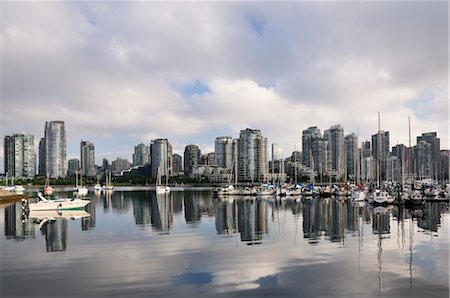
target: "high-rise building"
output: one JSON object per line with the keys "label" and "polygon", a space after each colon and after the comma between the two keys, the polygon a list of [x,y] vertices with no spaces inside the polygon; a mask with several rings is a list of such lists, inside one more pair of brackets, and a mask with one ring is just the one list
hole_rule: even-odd
{"label": "high-rise building", "polygon": [[151,176],[156,179],[158,172],[162,176],[172,176],[172,147],[168,140],[169,139],[156,139],[151,142],[150,150],[151,168]]}
{"label": "high-rise building", "polygon": [[80,144],[80,148],[81,172],[83,176],[92,177],[96,176],[95,157],[95,149],[94,144],[88,141],[85,141],[81,140]]}
{"label": "high-rise building", "polygon": [[313,170],[317,172],[318,175],[322,177],[324,175],[330,175],[331,165],[329,141],[323,139],[319,139],[316,144],[317,148],[313,151],[317,151],[317,157],[315,161],[313,158],[314,164]]}
{"label": "high-rise building", "polygon": [[4,166],[5,174],[10,177],[14,177],[15,175],[15,167],[14,163],[15,157],[14,147],[15,147],[14,141],[14,137],[12,136],[5,136],[4,139]]}
{"label": "high-rise building", "polygon": [[438,170],[438,180],[441,181],[448,181],[449,179],[449,173],[450,167],[449,163],[450,159],[450,150],[441,150],[440,153],[440,162],[437,164],[439,165]]}
{"label": "high-rise building", "polygon": [[150,151],[149,147],[142,143],[141,143],[134,147],[133,161],[133,165],[136,166],[143,166],[149,164],[149,161]]}
{"label": "high-rise building", "polygon": [[425,141],[431,145],[431,151],[430,170],[431,178],[436,179],[437,179],[438,171],[438,166],[440,154],[440,139],[436,137],[438,136],[436,132],[430,132],[426,133],[422,133],[422,135],[417,137],[417,144],[421,141]]}
{"label": "high-rise building", "polygon": [[38,162],[38,175],[41,177],[45,177],[46,175],[45,154],[46,155],[45,151],[46,149],[45,142],[45,138],[41,138],[39,144],[38,155],[39,153]]}
{"label": "high-rise building", "polygon": [[344,131],[341,125],[335,125],[324,131],[324,139],[328,141],[329,149],[330,153],[329,154],[331,162],[331,171],[335,173],[339,177],[343,175],[344,173]]}
{"label": "high-rise building", "polygon": [[319,128],[315,127],[310,127],[305,130],[303,130],[302,135],[302,161],[304,165],[317,171],[319,171],[319,142],[322,138],[321,132]]}
{"label": "high-rise building", "polygon": [[362,157],[364,158],[371,157],[372,155],[371,142],[369,141],[363,141],[361,146],[362,152]]}
{"label": "high-rise building", "polygon": [[64,121],[53,121],[45,123],[45,171],[47,175],[52,178],[66,177],[67,173],[66,153],[67,147],[66,134]]}
{"label": "high-rise building", "polygon": [[102,164],[101,169],[103,172],[109,170],[110,166],[109,160],[105,158],[102,159]]}
{"label": "high-rise building", "polygon": [[431,178],[433,173],[432,172],[432,145],[424,140],[420,140],[414,148],[414,158],[415,170],[416,178],[422,179],[423,178]]}
{"label": "high-rise building", "polygon": [[34,147],[34,135],[27,133],[18,133],[13,135],[14,141],[14,152],[15,156],[14,165],[15,170],[14,173],[14,177],[19,178],[34,178],[36,174],[36,155]]}
{"label": "high-rise building", "polygon": [[282,151],[280,146],[276,143],[272,143],[272,161],[281,160],[282,158]]}
{"label": "high-rise building", "polygon": [[200,164],[205,165],[216,165],[215,154],[214,152],[210,152],[201,156],[201,160]]}
{"label": "high-rise building", "polygon": [[131,164],[127,159],[119,158],[119,156],[116,160],[112,161],[111,166],[112,172],[116,174],[118,174],[125,170],[127,170],[131,168]]}
{"label": "high-rise building", "polygon": [[[372,135],[372,155],[376,164],[375,169],[376,167],[377,173],[377,178],[382,180],[386,180],[387,160],[389,153],[389,131],[380,131],[380,132]],[[379,173],[377,172],[379,168]]]}
{"label": "high-rise building", "polygon": [[182,157],[178,154],[174,153],[172,156],[172,171],[174,176],[180,175],[178,174],[181,172],[183,172],[182,159]]}
{"label": "high-rise building", "polygon": [[240,135],[238,143],[238,180],[241,181],[255,182],[264,181],[267,171],[267,139],[262,136],[260,130],[248,128],[240,131]]}
{"label": "high-rise building", "polygon": [[216,162],[214,163],[220,167],[230,169],[233,167],[233,163],[232,146],[233,140],[231,137],[227,136],[222,136],[224,137],[217,137],[215,143],[215,158]]}
{"label": "high-rise building", "polygon": [[78,170],[79,171],[80,169],[80,161],[77,159],[70,159],[68,162],[68,176],[70,177],[74,177]]}
{"label": "high-rise building", "polygon": [[190,144],[185,147],[184,154],[184,175],[188,177],[192,176],[195,169],[197,168],[200,163],[201,159],[201,151],[198,146],[194,144]]}
{"label": "high-rise building", "polygon": [[354,177],[352,178],[356,181],[359,168],[358,157],[358,144],[357,135],[353,133],[346,135],[344,139],[345,141],[345,164],[346,174],[347,178]]}

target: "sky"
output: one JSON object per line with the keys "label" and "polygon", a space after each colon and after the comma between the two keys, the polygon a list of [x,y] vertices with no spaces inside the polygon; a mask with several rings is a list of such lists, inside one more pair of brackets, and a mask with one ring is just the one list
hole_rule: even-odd
{"label": "sky", "polygon": [[[342,124],[346,133],[359,133],[359,141],[368,140],[378,129],[378,110],[381,114],[381,129],[390,131],[390,144],[408,144],[408,115],[411,120],[412,145],[422,132],[436,131],[441,141],[441,149],[448,148],[448,38],[448,3],[423,1],[346,2],[342,1],[256,2],[28,2],[2,1],[1,8],[1,140],[3,148],[3,136],[24,131],[34,134],[36,150],[46,121],[65,120],[68,142],[68,158],[79,158],[79,140],[89,140],[95,144],[96,164],[100,164],[103,157],[113,160],[119,157],[132,159],[133,147],[142,142],[148,145],[154,138],[168,138],[176,153],[182,154],[187,144],[198,144],[203,153],[214,151],[214,139],[219,136],[239,137],[239,130],[249,128],[260,129],[270,144],[278,143],[286,157],[294,150],[301,150],[301,132],[311,126],[317,126],[323,131],[336,124]],[[0,150],[0,171],[3,170],[3,150]]]}

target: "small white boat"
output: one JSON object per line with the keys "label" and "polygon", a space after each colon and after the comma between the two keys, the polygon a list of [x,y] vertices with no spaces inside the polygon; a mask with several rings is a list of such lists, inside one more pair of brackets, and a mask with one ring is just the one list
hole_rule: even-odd
{"label": "small white boat", "polygon": [[14,187],[14,192],[21,192],[25,191],[25,188],[21,185],[17,185],[15,186]]}
{"label": "small white boat", "polygon": [[366,198],[365,193],[365,192],[361,190],[362,191],[353,191],[351,195],[352,200],[355,201],[365,201]]}
{"label": "small white boat", "polygon": [[31,211],[54,210],[63,210],[78,209],[82,209],[91,202],[89,200],[75,199],[71,199],[67,198],[63,199],[48,200],[39,192],[37,197],[41,200],[36,203],[32,203],[28,205],[29,210]]}
{"label": "small white boat", "polygon": [[168,193],[170,192],[170,188],[169,186],[159,185],[160,186],[156,186],[156,193],[160,194],[163,193]]}
{"label": "small white boat", "polygon": [[102,190],[102,186],[98,183],[97,182],[94,186],[94,190],[97,191],[101,191]]}
{"label": "small white boat", "polygon": [[235,186],[232,185],[227,185],[227,186],[219,188],[216,192],[218,196],[236,195],[240,195],[240,190],[233,187]]}
{"label": "small white boat", "polygon": [[376,190],[374,194],[374,199],[373,197],[374,203],[381,204],[390,204],[394,202],[395,198],[388,193],[387,191],[377,190]]}

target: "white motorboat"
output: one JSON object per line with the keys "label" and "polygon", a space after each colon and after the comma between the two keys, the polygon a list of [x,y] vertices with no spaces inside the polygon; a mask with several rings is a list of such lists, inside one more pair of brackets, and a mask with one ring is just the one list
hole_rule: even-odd
{"label": "white motorboat", "polygon": [[170,192],[170,188],[169,186],[159,185],[160,186],[156,186],[156,193],[160,194],[163,193],[168,193]]}
{"label": "white motorboat", "polygon": [[355,201],[365,201],[366,197],[365,192],[361,190],[357,190],[359,191],[353,191],[351,195],[352,200]]}
{"label": "white motorboat", "polygon": [[82,209],[91,202],[89,200],[75,199],[77,198],[72,199],[66,198],[62,199],[48,200],[39,192],[38,197],[40,200],[36,203],[32,203],[28,205],[29,211],[56,210],[63,210],[78,209]]}
{"label": "white motorboat", "polygon": [[241,191],[238,189],[237,189],[232,185],[227,185],[227,186],[220,188],[216,191],[218,196],[235,195],[240,195]]}
{"label": "white motorboat", "polygon": [[25,191],[25,188],[21,185],[17,185],[15,186],[14,187],[14,192],[21,192]]}

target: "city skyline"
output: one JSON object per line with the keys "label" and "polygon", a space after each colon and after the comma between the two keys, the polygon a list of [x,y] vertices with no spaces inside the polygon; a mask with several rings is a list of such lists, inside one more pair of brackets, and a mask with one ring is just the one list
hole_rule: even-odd
{"label": "city skyline", "polygon": [[[79,157],[80,139],[94,142],[97,165],[105,157],[111,160],[120,157],[132,160],[133,146],[143,142],[147,147],[153,139],[168,138],[175,153],[183,155],[185,144],[197,144],[203,153],[213,152],[217,136],[238,136],[240,130],[247,127],[260,130],[271,143],[277,143],[286,158],[292,151],[301,149],[301,132],[308,127],[316,126],[323,131],[340,123],[346,134],[359,132],[359,145],[377,132],[377,112],[381,110],[381,129],[390,133],[390,145],[408,144],[408,116],[411,116],[412,145],[416,145],[416,137],[426,132],[437,132],[443,149],[448,149],[447,97],[448,89],[448,10],[447,3],[401,2],[365,3],[328,2],[266,3],[73,3],[35,3],[5,2],[2,9],[3,29],[1,110],[8,111],[2,118],[2,136],[25,131],[34,135],[36,152],[45,121],[64,120],[67,133],[67,160]],[[1,151],[0,166],[3,171],[4,157]]]}

